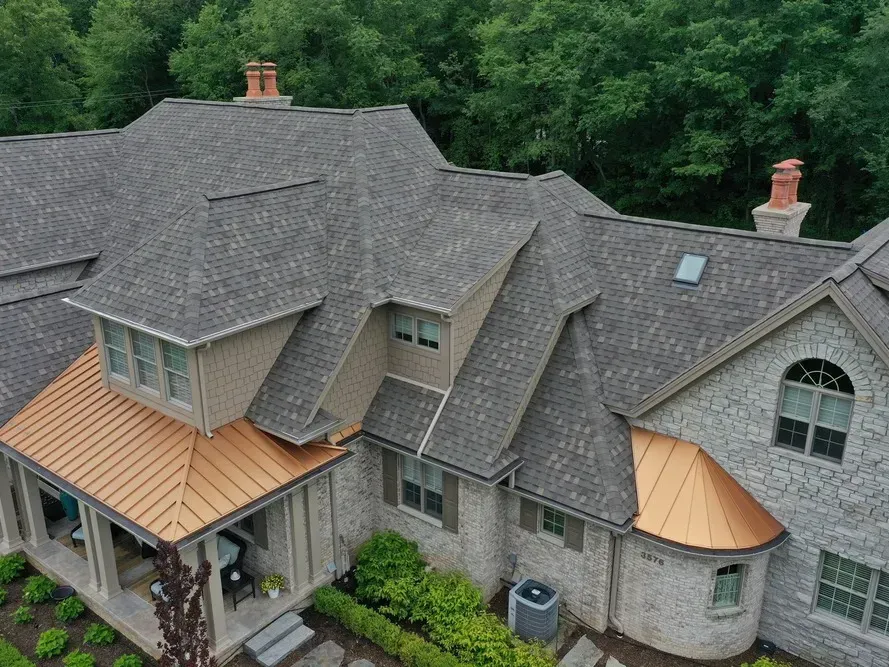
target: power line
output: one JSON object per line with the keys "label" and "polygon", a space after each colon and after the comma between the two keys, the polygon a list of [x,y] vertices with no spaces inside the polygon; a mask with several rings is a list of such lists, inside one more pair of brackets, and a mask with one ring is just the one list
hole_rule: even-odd
{"label": "power line", "polygon": [[96,97],[61,98],[48,100],[43,100],[28,102],[13,102],[6,104],[0,104],[0,111],[19,109],[32,109],[65,105],[85,101],[88,99],[97,100],[120,100],[157,95],[163,95],[171,93],[178,92],[178,89],[165,89],[163,90],[141,91],[136,92],[102,96]]}

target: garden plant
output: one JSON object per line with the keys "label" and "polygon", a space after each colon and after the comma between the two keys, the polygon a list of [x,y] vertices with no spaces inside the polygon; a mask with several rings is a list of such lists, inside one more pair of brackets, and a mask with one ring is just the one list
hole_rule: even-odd
{"label": "garden plant", "polygon": [[31,603],[40,603],[51,599],[52,593],[57,586],[56,582],[44,575],[35,575],[28,578],[22,592],[23,601]]}
{"label": "garden plant", "polygon": [[84,643],[96,646],[103,646],[112,644],[116,639],[116,631],[108,625],[95,623],[89,627],[84,635]]}
{"label": "garden plant", "polygon": [[0,556],[0,584],[7,584],[21,576],[24,571],[26,563],[25,559],[20,553],[14,553],[3,556]]}
{"label": "garden plant", "polygon": [[84,613],[86,608],[82,601],[76,597],[70,597],[58,603],[55,610],[55,616],[57,620],[65,623],[69,623],[77,619]]}
{"label": "garden plant", "polygon": [[22,605],[18,607],[12,615],[13,622],[20,625],[29,623],[33,621],[34,617],[30,607]]}
{"label": "garden plant", "polygon": [[35,650],[35,655],[40,658],[45,659],[61,655],[67,646],[69,639],[68,633],[64,629],[53,628],[42,633],[39,638]]}
{"label": "garden plant", "polygon": [[79,650],[75,650],[67,655],[63,660],[64,667],[94,667],[96,662],[94,657],[90,654]]}

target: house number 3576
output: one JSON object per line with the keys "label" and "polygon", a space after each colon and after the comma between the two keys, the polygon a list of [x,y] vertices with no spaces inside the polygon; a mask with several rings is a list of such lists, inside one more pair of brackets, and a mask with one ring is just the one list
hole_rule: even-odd
{"label": "house number 3576", "polygon": [[658,564],[656,565],[664,566],[664,559],[646,552],[642,552],[641,557],[646,560]]}

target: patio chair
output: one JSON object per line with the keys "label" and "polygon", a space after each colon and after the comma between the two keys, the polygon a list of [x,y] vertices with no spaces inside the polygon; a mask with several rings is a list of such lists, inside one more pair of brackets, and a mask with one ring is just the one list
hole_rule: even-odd
{"label": "patio chair", "polygon": [[[72,545],[75,547],[80,543],[85,546],[85,542],[84,531],[81,523],[78,523],[72,530],[70,533],[70,537],[72,541]],[[111,522],[111,529],[112,539],[116,538],[125,532],[122,528]]]}
{"label": "patio chair", "polygon": [[[230,532],[222,530],[217,536],[217,550],[220,569],[220,577],[224,582],[235,570],[243,572],[243,561],[248,546],[246,541]],[[163,587],[160,579],[155,579],[150,585],[150,592],[152,600],[156,601],[160,599],[163,594]]]}

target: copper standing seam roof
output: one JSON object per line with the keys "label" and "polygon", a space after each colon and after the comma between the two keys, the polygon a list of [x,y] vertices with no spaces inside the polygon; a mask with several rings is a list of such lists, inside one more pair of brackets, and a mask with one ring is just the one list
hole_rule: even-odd
{"label": "copper standing seam roof", "polygon": [[0,440],[12,448],[157,537],[178,542],[252,502],[346,454],[347,450],[323,442],[299,446],[273,439],[242,418],[215,430],[212,438],[207,438],[199,430],[102,386],[98,353],[95,344],[0,429]]}
{"label": "copper standing seam roof", "polygon": [[784,527],[698,445],[635,427],[631,429],[639,510],[635,525],[636,530],[685,546],[709,550],[751,550],[768,544],[784,533]]}

